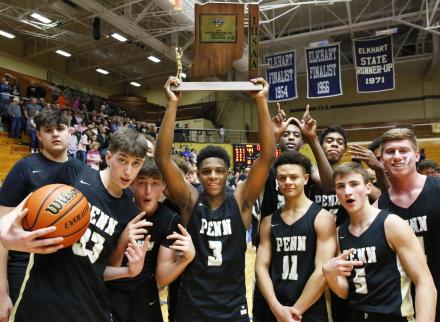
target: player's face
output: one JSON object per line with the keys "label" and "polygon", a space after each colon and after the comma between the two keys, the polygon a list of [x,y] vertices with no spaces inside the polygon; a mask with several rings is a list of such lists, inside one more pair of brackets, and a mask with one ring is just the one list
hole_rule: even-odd
{"label": "player's face", "polygon": [[386,171],[388,176],[393,177],[404,177],[415,172],[416,172],[416,164],[419,159],[419,152],[415,150],[410,141],[406,139],[402,140],[394,140],[385,142],[383,146],[382,157],[382,162]]}
{"label": "player's face", "polygon": [[302,166],[295,164],[285,164],[277,167],[277,179],[280,191],[286,199],[289,198],[294,198],[298,196],[304,192],[304,186],[308,183],[309,175],[305,173],[304,169]]}
{"label": "player's face", "polygon": [[164,185],[162,180],[158,178],[150,177],[138,176],[134,181],[131,187],[134,193],[135,201],[139,208],[147,214],[145,215],[150,215],[154,213],[158,207],[160,198],[165,186]]}
{"label": "player's face", "polygon": [[228,175],[228,169],[225,162],[221,159],[216,157],[210,157],[203,160],[199,167],[199,180],[203,187],[206,194],[210,196],[217,196],[225,192],[226,183]]}
{"label": "player's face", "polygon": [[40,141],[42,145],[44,150],[45,150],[50,154],[58,154],[66,152],[67,146],[69,140],[70,134],[68,127],[64,124],[60,124],[58,125],[53,125],[45,126],[41,127],[39,131],[37,131],[37,136]]}
{"label": "player's face", "polygon": [[341,205],[346,209],[348,213],[352,213],[357,211],[363,207],[368,200],[368,196],[371,192],[371,184],[369,183],[365,184],[364,180],[362,175],[357,173],[352,172],[342,177],[338,175],[335,180],[335,188],[338,199]]}
{"label": "player's face", "polygon": [[427,176],[436,176],[436,172],[435,168],[430,167],[419,171],[419,173]]}
{"label": "player's face", "polygon": [[284,151],[288,151],[295,150],[297,151],[301,148],[303,144],[301,131],[300,131],[299,127],[293,124],[289,124],[280,139],[279,144],[281,150]]}
{"label": "player's face", "polygon": [[115,153],[107,152],[106,157],[107,164],[109,169],[111,185],[118,190],[127,189],[136,177],[145,159],[130,155],[120,151]]}
{"label": "player's face", "polygon": [[326,135],[323,142],[322,148],[330,164],[337,164],[341,159],[345,151],[345,142],[344,138],[340,133],[336,132],[331,132]]}

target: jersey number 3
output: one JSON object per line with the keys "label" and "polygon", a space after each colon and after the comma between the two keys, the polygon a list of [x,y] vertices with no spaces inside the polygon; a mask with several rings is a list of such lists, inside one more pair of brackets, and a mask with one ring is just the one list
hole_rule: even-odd
{"label": "jersey number 3", "polygon": [[[106,239],[96,232],[93,232],[88,228],[79,241],[73,244],[72,249],[75,255],[82,256],[88,256],[91,263],[95,263],[99,256],[103,248],[104,243]],[[86,248],[86,245],[91,241],[93,245],[90,249]]]}
{"label": "jersey number 3", "polygon": [[221,241],[208,241],[208,245],[211,250],[212,250],[213,254],[213,256],[208,256],[208,266],[221,266],[222,264],[222,245]]}

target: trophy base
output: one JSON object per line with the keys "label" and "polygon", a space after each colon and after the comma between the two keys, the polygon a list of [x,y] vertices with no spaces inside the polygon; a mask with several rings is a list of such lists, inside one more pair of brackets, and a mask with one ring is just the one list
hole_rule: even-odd
{"label": "trophy base", "polygon": [[171,90],[179,92],[190,91],[259,91],[263,89],[263,84],[255,84],[248,81],[243,82],[183,82],[178,86],[171,86]]}

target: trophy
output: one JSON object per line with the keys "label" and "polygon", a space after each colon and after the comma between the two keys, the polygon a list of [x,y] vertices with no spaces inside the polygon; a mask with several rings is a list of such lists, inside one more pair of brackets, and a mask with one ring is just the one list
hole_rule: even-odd
{"label": "trophy", "polygon": [[[244,26],[244,4],[218,3],[208,3],[203,5],[195,4],[195,57],[189,71],[191,79],[199,79],[205,77],[217,77],[226,74],[234,61],[242,58],[243,54]],[[194,82],[183,82],[178,86],[171,86],[172,91],[258,91],[263,88],[262,84],[254,84],[249,81],[212,81]],[[248,4],[249,22],[248,45],[249,53],[249,79],[258,77],[258,35],[259,13],[258,4]],[[182,59],[183,53],[181,48],[176,48],[177,78],[181,79],[182,71]]]}

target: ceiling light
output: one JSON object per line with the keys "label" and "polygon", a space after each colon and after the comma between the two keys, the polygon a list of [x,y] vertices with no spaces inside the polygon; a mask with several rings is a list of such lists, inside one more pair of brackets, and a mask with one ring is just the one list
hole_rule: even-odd
{"label": "ceiling light", "polygon": [[313,48],[315,47],[319,47],[326,46],[330,43],[329,42],[328,40],[323,40],[321,41],[320,41],[309,43],[309,46]]}
{"label": "ceiling light", "polygon": [[97,72],[105,75],[109,74],[109,71],[99,68],[95,70],[97,71]]}
{"label": "ceiling light", "polygon": [[48,24],[52,22],[51,20],[37,13],[32,13],[31,16],[32,17],[37,20],[43,23]]}
{"label": "ceiling light", "polygon": [[70,57],[71,55],[71,54],[65,51],[59,49],[55,51],[57,54],[67,57]]}
{"label": "ceiling light", "polygon": [[377,31],[375,32],[375,36],[379,36],[386,35],[394,34],[398,32],[398,28],[393,28],[384,30]]}
{"label": "ceiling light", "polygon": [[2,30],[0,30],[0,35],[5,37],[11,39],[15,38],[15,35],[12,34],[4,31]]}
{"label": "ceiling light", "polygon": [[158,63],[162,61],[158,58],[152,55],[151,55],[147,57],[149,58],[148,59],[153,62],[156,63]]}
{"label": "ceiling light", "polygon": [[112,35],[111,33],[111,36],[121,42],[123,42],[127,41],[127,38],[117,33],[113,33]]}
{"label": "ceiling light", "polygon": [[140,87],[141,85],[141,84],[134,81],[130,82],[130,85],[137,87]]}

